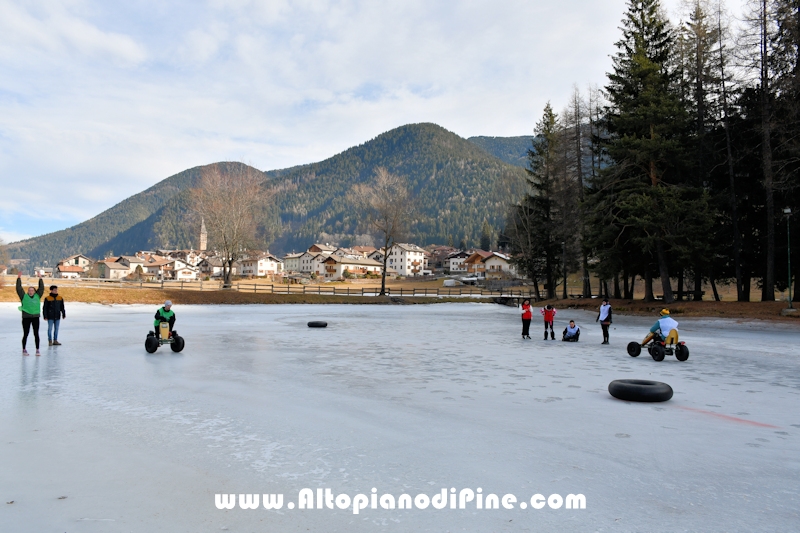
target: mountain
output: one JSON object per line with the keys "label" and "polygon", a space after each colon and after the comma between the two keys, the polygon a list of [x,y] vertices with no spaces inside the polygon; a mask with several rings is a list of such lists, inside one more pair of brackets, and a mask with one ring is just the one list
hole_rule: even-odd
{"label": "mountain", "polygon": [[[421,244],[465,241],[477,245],[484,218],[496,229],[502,226],[509,205],[524,192],[524,170],[500,159],[487,151],[503,145],[502,138],[475,138],[480,142],[464,139],[434,124],[412,124],[393,129],[321,162],[264,173],[266,186],[273,191],[273,202],[260,216],[261,229],[273,254],[305,249],[314,241],[333,242],[345,246],[368,241],[356,212],[349,202],[349,193],[355,184],[369,181],[379,166],[406,177],[417,200],[417,212],[409,240]],[[68,229],[8,245],[12,257],[28,257],[34,265],[47,261],[51,264],[73,253],[83,253],[94,257],[135,252],[140,249],[197,247],[200,223],[191,217],[189,191],[199,178],[204,167],[196,167],[170,177],[87,221]],[[221,163],[224,169],[241,163]]]}
{"label": "mountain", "polygon": [[532,145],[533,136],[501,137],[474,136],[467,139],[477,145],[487,152],[495,157],[515,166],[526,168],[528,164],[528,151]]}

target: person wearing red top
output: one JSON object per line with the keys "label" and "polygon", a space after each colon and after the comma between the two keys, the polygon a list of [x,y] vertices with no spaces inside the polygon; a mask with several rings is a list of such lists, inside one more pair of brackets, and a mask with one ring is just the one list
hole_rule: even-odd
{"label": "person wearing red top", "polygon": [[552,305],[548,304],[548,305],[540,310],[541,313],[544,318],[544,340],[547,340],[548,334],[548,325],[550,329],[551,340],[555,340],[555,336],[553,327],[554,319],[556,315],[557,311]]}
{"label": "person wearing red top", "polygon": [[523,301],[521,308],[522,308],[522,339],[530,339],[529,330],[532,319],[532,309],[530,304],[530,300],[527,299]]}

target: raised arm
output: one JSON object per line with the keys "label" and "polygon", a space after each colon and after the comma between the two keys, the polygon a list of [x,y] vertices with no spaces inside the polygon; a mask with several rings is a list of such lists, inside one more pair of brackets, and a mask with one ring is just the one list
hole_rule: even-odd
{"label": "raised arm", "polygon": [[45,289],[44,283],[42,278],[40,277],[39,279],[38,288],[36,292],[39,296],[40,298],[44,295]]}
{"label": "raised arm", "polygon": [[21,274],[18,274],[18,276],[16,282],[16,291],[20,300],[24,297],[25,293],[26,292],[22,289]]}

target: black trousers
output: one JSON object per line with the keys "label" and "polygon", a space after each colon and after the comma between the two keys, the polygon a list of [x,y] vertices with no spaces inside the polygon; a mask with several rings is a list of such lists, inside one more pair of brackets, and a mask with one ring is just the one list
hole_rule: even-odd
{"label": "black trousers", "polygon": [[604,342],[609,340],[609,328],[610,324],[605,324],[601,323],[601,324],[603,335]]}
{"label": "black trousers", "polygon": [[545,334],[546,334],[548,330],[548,325],[550,329],[550,332],[554,334],[553,325],[554,322],[545,320],[544,323],[544,328]]}
{"label": "black trousers", "polygon": [[22,348],[25,349],[26,348],[27,340],[31,326],[33,329],[36,350],[38,350],[40,346],[39,329],[40,320],[39,317],[23,317],[22,320],[23,333],[22,344]]}
{"label": "black trousers", "polygon": [[522,322],[522,335],[525,336],[529,336],[529,332],[531,321],[531,319],[524,319],[523,317]]}

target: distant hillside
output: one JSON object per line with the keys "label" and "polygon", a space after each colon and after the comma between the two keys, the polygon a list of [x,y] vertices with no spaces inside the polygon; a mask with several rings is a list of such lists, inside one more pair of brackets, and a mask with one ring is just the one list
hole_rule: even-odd
{"label": "distant hillside", "polygon": [[[493,156],[477,142],[464,139],[434,124],[415,124],[397,128],[321,162],[264,173],[266,186],[275,192],[273,204],[259,218],[271,252],[278,253],[304,249],[315,241],[337,242],[342,245],[354,245],[363,229],[359,224],[359,214],[349,203],[348,194],[354,185],[371,179],[376,168],[381,166],[406,177],[418,200],[418,213],[409,239],[420,244],[458,242],[462,239],[477,245],[484,217],[496,229],[502,225],[509,204],[524,191],[524,171]],[[93,257],[130,253],[140,249],[197,247],[199,223],[190,217],[188,191],[196,183],[202,168],[197,167],[168,178],[87,221],[68,229],[8,245],[12,257],[29,257],[34,265],[46,260],[51,263],[79,251]]]}
{"label": "distant hillside", "polygon": [[496,137],[476,136],[468,138],[469,141],[477,145],[493,156],[506,162],[507,163],[525,168],[528,164],[527,151],[531,148],[532,136],[502,137]]}
{"label": "distant hillside", "polygon": [[13,258],[29,258],[31,266],[40,265],[47,261],[50,265],[72,254],[81,253],[97,258],[103,257],[105,253],[125,253],[154,246],[158,243],[152,234],[153,228],[159,217],[153,218],[154,214],[163,209],[176,195],[191,188],[199,178],[200,166],[182,172],[165,179],[142,192],[132,196],[87,221],[63,230],[12,243],[7,246],[9,255]]}

